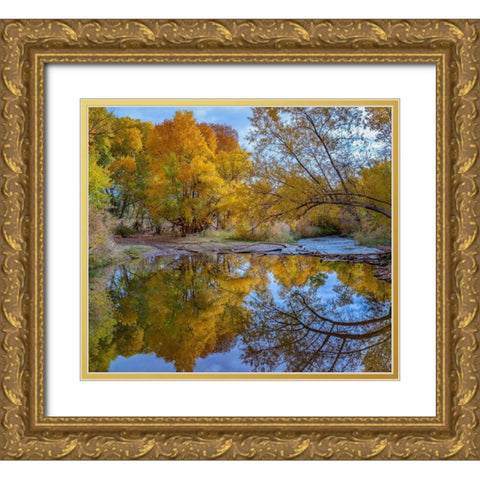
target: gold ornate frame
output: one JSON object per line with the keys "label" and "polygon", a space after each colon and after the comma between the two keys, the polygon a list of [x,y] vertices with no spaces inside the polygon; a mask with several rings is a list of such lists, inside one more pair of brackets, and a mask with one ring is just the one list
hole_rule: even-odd
{"label": "gold ornate frame", "polygon": [[[0,52],[2,61],[1,96],[1,189],[2,233],[0,241],[2,283],[0,293],[1,319],[0,459],[127,459],[131,458],[310,459],[330,458],[337,459],[480,459],[479,406],[479,325],[478,218],[480,210],[478,191],[480,132],[480,65],[479,20],[331,20],[221,20],[217,21],[115,20],[23,20],[1,22]],[[437,233],[436,415],[432,417],[50,417],[44,414],[45,391],[44,380],[45,319],[43,309],[44,281],[44,67],[49,63],[223,62],[428,63],[436,65]]]}

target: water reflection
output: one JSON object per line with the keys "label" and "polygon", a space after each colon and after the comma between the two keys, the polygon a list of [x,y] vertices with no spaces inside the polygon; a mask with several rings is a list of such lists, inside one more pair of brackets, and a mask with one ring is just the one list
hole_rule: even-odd
{"label": "water reflection", "polygon": [[315,257],[301,256],[201,254],[188,256],[162,257],[134,262],[101,271],[91,277],[89,299],[89,371],[114,371],[315,372],[389,371],[391,367],[391,321],[390,284],[376,279],[371,266],[338,262],[325,263]]}

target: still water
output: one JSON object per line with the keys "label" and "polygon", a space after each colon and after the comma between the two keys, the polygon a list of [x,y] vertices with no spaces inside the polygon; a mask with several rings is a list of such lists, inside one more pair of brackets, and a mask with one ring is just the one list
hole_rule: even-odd
{"label": "still water", "polygon": [[197,254],[154,257],[124,264],[91,273],[89,299],[89,372],[361,372],[365,371],[382,372],[391,370],[391,284],[375,278],[373,266],[340,262],[324,262],[317,258],[303,255],[213,254]]}

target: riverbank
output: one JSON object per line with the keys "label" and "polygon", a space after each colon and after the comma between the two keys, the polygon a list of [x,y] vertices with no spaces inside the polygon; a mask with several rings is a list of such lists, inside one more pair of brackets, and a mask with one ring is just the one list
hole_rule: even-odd
{"label": "riverbank", "polygon": [[182,255],[205,253],[227,254],[288,255],[303,255],[317,257],[325,261],[340,261],[352,263],[365,263],[376,266],[376,277],[391,283],[391,251],[389,247],[364,247],[351,239],[334,236],[302,239],[293,244],[276,242],[252,242],[223,239],[213,239],[200,236],[177,237],[167,236],[134,235],[125,238],[120,236],[115,237],[115,241],[123,257],[127,256],[126,261],[133,258],[172,255]]}

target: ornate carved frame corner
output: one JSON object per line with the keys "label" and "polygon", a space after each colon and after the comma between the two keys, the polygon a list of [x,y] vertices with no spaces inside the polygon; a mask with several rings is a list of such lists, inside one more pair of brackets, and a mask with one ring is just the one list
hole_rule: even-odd
{"label": "ornate carved frame corner", "polygon": [[[1,119],[0,201],[2,214],[0,244],[1,259],[0,320],[1,387],[0,392],[0,459],[134,459],[201,459],[277,459],[284,458],[307,459],[480,459],[479,411],[480,407],[479,378],[479,241],[478,237],[480,206],[479,185],[480,89],[480,21],[474,20],[150,20],[0,20],[2,76],[0,81]],[[44,280],[44,67],[51,62],[83,63],[138,62],[335,63],[435,63],[437,77],[437,219],[437,318],[436,417],[397,417],[297,417],[132,417],[47,417],[44,413],[44,340],[45,320],[43,310]]]}

